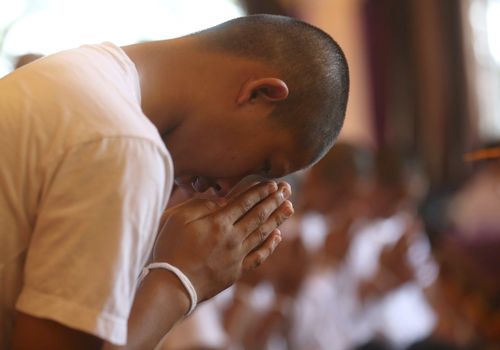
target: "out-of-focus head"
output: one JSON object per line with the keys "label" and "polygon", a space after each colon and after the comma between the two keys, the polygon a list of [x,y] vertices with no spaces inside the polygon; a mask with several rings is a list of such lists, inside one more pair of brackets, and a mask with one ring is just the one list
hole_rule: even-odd
{"label": "out-of-focus head", "polygon": [[302,202],[303,210],[313,210],[324,213],[334,211],[340,207],[347,205],[347,201],[354,199],[357,195],[363,180],[369,172],[371,167],[371,158],[370,154],[366,149],[346,143],[339,142],[316,164],[307,171],[301,190]]}
{"label": "out-of-focus head", "polygon": [[192,157],[189,171],[177,182],[183,184],[195,182],[203,184],[196,187],[198,191],[212,187],[219,188],[222,192],[246,175],[257,174],[270,177],[280,177],[306,167],[321,158],[333,144],[343,124],[347,103],[349,80],[347,62],[338,44],[328,35],[319,29],[303,22],[287,17],[267,15],[254,15],[235,19],[192,35],[193,39],[208,53],[224,54],[229,65],[237,66],[238,62],[254,62],[260,68],[245,76],[234,93],[234,99],[238,109],[220,103],[211,109],[210,127],[204,129],[210,133],[210,142],[203,143],[201,137],[196,140],[204,146],[198,150],[199,159]]}
{"label": "out-of-focus head", "polygon": [[383,148],[378,151],[374,159],[374,174],[372,191],[370,199],[370,203],[372,207],[372,212],[374,216],[385,217],[392,215],[398,210],[407,198],[408,192],[407,193],[408,180],[406,176],[404,165],[401,157],[395,149]]}
{"label": "out-of-focus head", "polygon": [[19,68],[36,60],[44,56],[40,54],[38,54],[29,53],[17,57],[15,61],[14,67],[15,69]]}

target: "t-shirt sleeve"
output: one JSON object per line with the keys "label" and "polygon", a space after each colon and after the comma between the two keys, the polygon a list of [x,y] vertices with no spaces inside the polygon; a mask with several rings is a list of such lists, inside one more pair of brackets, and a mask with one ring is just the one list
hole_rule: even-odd
{"label": "t-shirt sleeve", "polygon": [[17,310],[36,317],[51,319],[72,328],[86,332],[118,345],[126,344],[127,321],[136,288],[138,275],[148,258],[156,236],[160,218],[171,190],[172,182],[172,168],[169,156],[157,145],[148,139],[118,137],[106,138],[72,147],[60,160],[54,161],[41,190],[39,208],[27,254],[24,285],[16,306]]}

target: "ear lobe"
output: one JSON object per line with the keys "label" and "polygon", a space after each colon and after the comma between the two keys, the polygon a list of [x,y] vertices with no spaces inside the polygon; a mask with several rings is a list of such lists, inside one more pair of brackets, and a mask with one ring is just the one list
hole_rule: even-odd
{"label": "ear lobe", "polygon": [[261,97],[268,101],[273,102],[285,100],[288,96],[289,92],[287,84],[283,80],[276,78],[259,78],[261,79],[252,80],[245,82],[241,89],[237,99],[237,104],[242,104],[247,102],[251,102],[257,98]]}

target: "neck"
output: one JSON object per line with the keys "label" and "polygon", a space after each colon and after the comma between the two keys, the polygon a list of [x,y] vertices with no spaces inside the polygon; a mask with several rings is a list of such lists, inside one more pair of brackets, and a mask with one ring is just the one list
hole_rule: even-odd
{"label": "neck", "polygon": [[188,106],[185,102],[182,92],[189,88],[186,86],[186,73],[183,69],[189,49],[183,42],[183,39],[170,40],[142,43],[123,47],[124,51],[134,63],[139,75],[141,91],[141,106],[144,113],[157,128],[161,136],[165,137],[179,127],[188,113]]}

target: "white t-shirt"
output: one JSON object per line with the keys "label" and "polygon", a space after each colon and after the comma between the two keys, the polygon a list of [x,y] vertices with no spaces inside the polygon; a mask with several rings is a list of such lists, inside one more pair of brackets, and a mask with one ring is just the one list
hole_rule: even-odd
{"label": "white t-shirt", "polygon": [[21,68],[0,80],[0,348],[8,348],[16,309],[33,316],[50,319],[117,344],[126,344],[127,322],[140,271],[149,257],[156,235],[161,214],[169,197],[173,181],[173,164],[157,130],[141,110],[139,78],[134,64],[119,47],[106,43],[62,52],[37,61]]}

